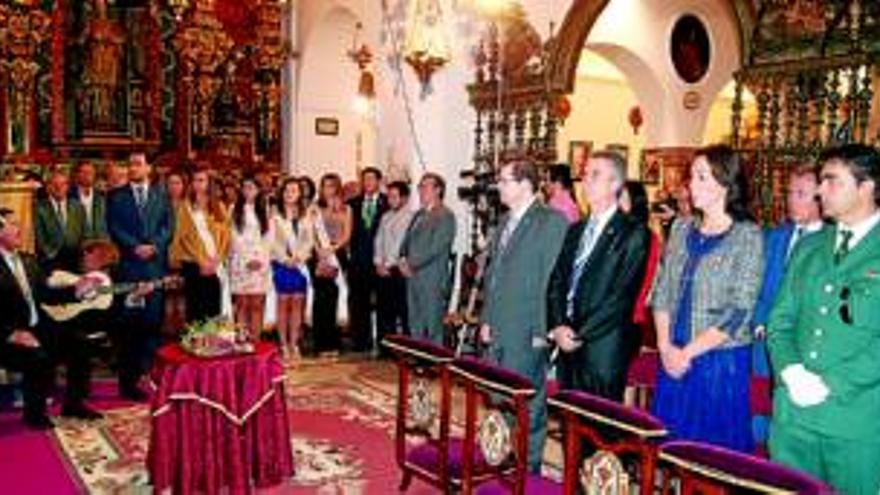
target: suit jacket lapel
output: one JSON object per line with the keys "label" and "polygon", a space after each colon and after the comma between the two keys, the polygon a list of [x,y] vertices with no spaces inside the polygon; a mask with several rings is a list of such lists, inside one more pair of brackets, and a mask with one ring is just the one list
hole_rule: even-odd
{"label": "suit jacket lapel", "polygon": [[[855,245],[841,262],[838,268],[845,270],[852,266],[863,262],[867,258],[876,257],[880,250],[880,223],[878,223]],[[835,235],[833,236],[832,253],[834,247],[836,247],[837,234],[835,230]]]}
{"label": "suit jacket lapel", "polygon": [[[586,273],[591,267],[611,246],[618,235],[621,228],[623,217],[621,212],[617,211],[599,234],[600,237],[595,242],[592,250],[583,271]],[[581,276],[581,281],[585,278]]]}
{"label": "suit jacket lapel", "polygon": [[[530,225],[534,218],[537,206],[537,200],[528,208],[510,236],[504,252],[499,255],[505,260],[511,252],[516,249],[528,230]],[[509,216],[508,218],[508,222],[512,220]]]}

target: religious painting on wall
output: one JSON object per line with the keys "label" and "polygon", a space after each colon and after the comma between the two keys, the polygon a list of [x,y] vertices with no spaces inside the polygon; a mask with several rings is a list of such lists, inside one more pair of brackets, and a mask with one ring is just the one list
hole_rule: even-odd
{"label": "religious painting on wall", "polygon": [[618,143],[612,143],[607,145],[606,146],[606,150],[612,152],[619,154],[624,160],[627,164],[629,161],[629,148],[627,145]]}
{"label": "religious painting on wall", "polygon": [[681,79],[690,84],[700,81],[708,73],[711,49],[708,34],[705,26],[699,18],[692,14],[685,14],[677,20],[673,28],[670,43],[670,54],[674,68]]}
{"label": "religious painting on wall", "polygon": [[641,180],[647,185],[662,185],[662,190],[671,191],[687,183],[690,166],[697,148],[685,147],[669,147],[667,148],[647,148],[642,151],[641,164]]}
{"label": "religious painting on wall", "polygon": [[568,162],[570,166],[572,175],[574,177],[582,177],[585,171],[587,161],[592,150],[593,145],[592,141],[587,141],[575,140],[569,142],[568,158]]}
{"label": "religious painting on wall", "polygon": [[641,154],[640,161],[640,179],[643,184],[650,186],[659,185],[661,177],[662,163],[662,159],[654,150],[644,149]]}

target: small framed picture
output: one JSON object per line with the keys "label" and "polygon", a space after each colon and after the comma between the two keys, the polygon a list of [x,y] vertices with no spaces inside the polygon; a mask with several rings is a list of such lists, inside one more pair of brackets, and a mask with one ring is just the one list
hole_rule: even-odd
{"label": "small framed picture", "polygon": [[568,160],[572,172],[572,176],[577,178],[582,177],[586,167],[589,156],[592,151],[593,144],[592,141],[569,141]]}
{"label": "small framed picture", "polygon": [[641,154],[640,167],[640,180],[646,185],[660,185],[662,166],[662,156],[653,150],[643,149]]}
{"label": "small framed picture", "polygon": [[339,134],[339,120],[335,118],[321,117],[315,118],[315,131],[316,135],[335,136]]}
{"label": "small framed picture", "polygon": [[618,143],[611,143],[606,146],[606,150],[612,152],[619,154],[624,160],[627,164],[629,160],[629,148],[627,145]]}

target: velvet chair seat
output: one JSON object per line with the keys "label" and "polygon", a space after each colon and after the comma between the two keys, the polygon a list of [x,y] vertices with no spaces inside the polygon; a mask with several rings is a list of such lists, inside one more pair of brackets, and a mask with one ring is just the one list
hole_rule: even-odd
{"label": "velvet chair seat", "polygon": [[757,491],[759,493],[795,493],[803,495],[814,495],[834,493],[832,489],[822,482],[808,475],[770,461],[708,444],[684,441],[674,441],[663,444],[660,451],[660,461],[676,466],[680,475],[713,481],[721,485]]}
{"label": "velvet chair seat", "polygon": [[[527,495],[562,495],[563,491],[562,484],[539,475],[531,474],[526,478],[525,489],[524,493]],[[511,493],[510,488],[506,487],[498,480],[492,480],[479,486],[476,491],[476,495],[507,495]]]}

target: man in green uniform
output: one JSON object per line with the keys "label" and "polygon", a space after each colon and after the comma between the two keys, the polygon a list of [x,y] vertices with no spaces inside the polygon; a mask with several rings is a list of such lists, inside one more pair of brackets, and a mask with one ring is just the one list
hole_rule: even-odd
{"label": "man in green uniform", "polygon": [[768,343],[772,364],[777,377],[769,442],[770,454],[774,460],[808,472],[824,480],[843,493],[876,495],[880,490],[880,225],[880,154],[870,146],[851,144],[828,150],[822,156],[820,194],[824,211],[836,224],[804,240],[795,250],[768,323]]}

